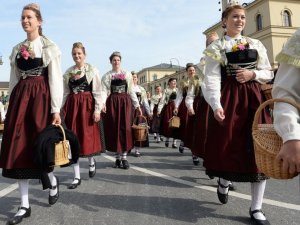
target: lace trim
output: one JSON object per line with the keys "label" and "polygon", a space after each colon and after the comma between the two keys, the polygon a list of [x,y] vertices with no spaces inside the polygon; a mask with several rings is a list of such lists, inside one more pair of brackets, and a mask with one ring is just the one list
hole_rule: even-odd
{"label": "lace trim", "polygon": [[42,74],[44,67],[42,66],[40,67],[34,68],[29,70],[23,71],[25,70],[19,70],[20,72],[20,76],[21,74],[22,79],[26,79],[27,77],[34,76],[40,76]]}
{"label": "lace trim", "polygon": [[295,66],[300,68],[300,58],[295,57],[297,56],[292,56],[284,53],[282,52],[280,53],[276,56],[276,61],[278,61],[280,63],[284,63]]}

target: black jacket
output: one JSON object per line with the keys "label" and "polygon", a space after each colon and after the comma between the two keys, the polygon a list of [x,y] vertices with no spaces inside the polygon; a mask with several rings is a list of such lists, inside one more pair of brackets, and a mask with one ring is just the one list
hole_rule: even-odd
{"label": "black jacket", "polygon": [[[34,146],[34,162],[40,167],[43,172],[42,179],[43,187],[44,189],[49,188],[49,180],[47,174],[49,171],[49,167],[54,167],[54,156],[55,144],[63,140],[63,136],[62,132],[60,128],[53,125],[49,125],[40,133],[35,141]],[[78,140],[75,134],[71,130],[64,128],[67,140],[69,141],[71,149],[72,157],[71,161],[67,166],[73,163],[77,163],[79,157],[80,149],[80,145]]]}

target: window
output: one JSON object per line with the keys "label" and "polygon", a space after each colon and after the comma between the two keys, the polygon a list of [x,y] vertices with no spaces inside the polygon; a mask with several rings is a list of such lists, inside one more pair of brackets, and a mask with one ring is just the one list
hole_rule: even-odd
{"label": "window", "polygon": [[283,13],[283,26],[289,27],[293,26],[291,24],[291,15],[290,14],[286,9]]}
{"label": "window", "polygon": [[263,30],[262,29],[262,18],[261,14],[258,14],[256,17],[256,23],[257,31]]}
{"label": "window", "polygon": [[153,76],[153,80],[157,80],[157,74],[154,74]]}

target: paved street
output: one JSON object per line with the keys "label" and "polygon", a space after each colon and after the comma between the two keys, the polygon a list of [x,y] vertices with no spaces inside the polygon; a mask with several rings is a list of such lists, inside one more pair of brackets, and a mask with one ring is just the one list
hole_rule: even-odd
{"label": "paved street", "polygon": [[[230,192],[229,202],[225,206],[219,203],[216,192],[217,179],[209,180],[205,174],[202,166],[193,166],[190,151],[186,150],[184,154],[180,154],[177,149],[165,148],[163,143],[158,144],[153,142],[152,136],[150,147],[141,150],[142,157],[138,158],[129,155],[128,159],[131,164],[130,170],[116,169],[112,168],[114,160],[111,153],[103,154],[97,157],[97,175],[92,179],[88,178],[88,164],[87,159],[81,159],[82,173],[82,183],[76,190],[67,190],[67,185],[72,181],[73,173],[72,168],[56,169],[55,173],[60,178],[60,197],[57,203],[53,206],[48,205],[48,191],[42,191],[40,183],[35,180],[30,181],[30,201],[32,209],[31,217],[24,219],[22,225],[42,224],[87,225],[152,225],[156,224],[171,225],[188,225],[192,224],[215,225],[230,225],[251,224],[248,213],[250,202],[250,185],[246,183],[236,183],[238,190]],[[268,181],[265,196],[264,210],[272,225],[300,224],[300,208],[299,177],[292,180],[284,181],[272,179]],[[7,218],[13,216],[19,204],[19,196],[15,180],[0,177],[0,224],[6,224]]]}

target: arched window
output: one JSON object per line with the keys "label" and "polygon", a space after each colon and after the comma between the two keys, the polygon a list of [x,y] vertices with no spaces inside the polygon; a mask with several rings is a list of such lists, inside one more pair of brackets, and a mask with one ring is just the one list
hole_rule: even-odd
{"label": "arched window", "polygon": [[291,24],[291,15],[290,14],[286,9],[283,13],[283,26],[289,27],[293,26]]}
{"label": "arched window", "polygon": [[256,17],[256,23],[257,31],[263,30],[262,29],[262,18],[261,14],[258,14]]}

